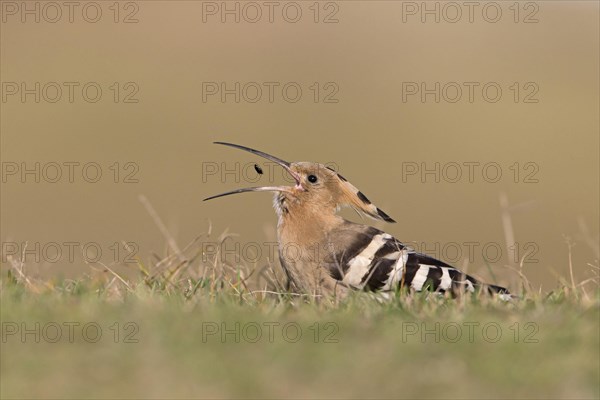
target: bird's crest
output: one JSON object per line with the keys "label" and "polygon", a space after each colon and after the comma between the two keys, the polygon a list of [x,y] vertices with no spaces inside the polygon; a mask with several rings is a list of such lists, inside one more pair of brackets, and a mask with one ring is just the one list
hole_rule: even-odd
{"label": "bird's crest", "polygon": [[340,187],[342,188],[343,196],[340,205],[346,205],[375,219],[383,220],[387,222],[393,223],[397,222],[376,206],[357,188],[337,172],[336,174],[340,181]]}

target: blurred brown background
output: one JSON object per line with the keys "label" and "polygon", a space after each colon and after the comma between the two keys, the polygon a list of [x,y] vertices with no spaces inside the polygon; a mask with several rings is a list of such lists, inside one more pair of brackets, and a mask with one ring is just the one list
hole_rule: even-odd
{"label": "blurred brown background", "polygon": [[[12,242],[33,250],[38,242],[40,261],[28,254],[26,268],[51,276],[89,273],[78,253],[72,263],[65,254],[56,262],[48,262],[42,249],[55,242],[66,252],[65,242],[98,243],[103,251],[102,261],[125,271],[122,252],[115,258],[113,242],[136,242],[141,260],[165,251],[165,240],[137,196],[143,194],[148,198],[181,248],[212,226],[213,239],[227,229],[240,235],[233,240],[241,244],[273,242],[276,222],[269,194],[247,194],[204,203],[202,198],[235,188],[282,180],[278,169],[275,179],[267,168],[259,183],[249,163],[264,161],[243,152],[210,144],[217,139],[255,147],[287,160],[329,162],[399,223],[395,225],[376,224],[403,241],[428,244],[422,250],[446,259],[458,247],[464,257],[452,263],[488,277],[481,249],[488,243],[503,250],[503,258],[492,264],[495,275],[505,283],[515,275],[501,267],[515,261],[507,255],[500,200],[501,192],[515,208],[510,212],[520,257],[533,249],[537,253],[523,265],[533,285],[548,289],[557,281],[552,271],[568,277],[567,235],[574,242],[573,257],[576,278],[587,277],[590,263],[598,258],[599,151],[598,4],[594,2],[496,2],[496,6],[478,2],[469,21],[469,8],[462,6],[460,19],[455,6],[440,2],[426,2],[437,14],[423,14],[422,2],[358,1],[276,3],[271,24],[265,3],[180,1],[170,2],[139,1],[135,2],[97,2],[100,11],[82,1],[73,11],[73,23],[65,6],[58,12],[44,2],[2,2],[1,51],[1,157],[3,164],[1,232],[4,265]],[[102,168],[102,176],[96,184],[83,180],[81,166],[92,161]],[[440,164],[440,183],[431,175],[402,175],[409,168]],[[240,82],[239,98],[206,92],[225,82],[230,89]],[[433,95],[407,94],[423,82],[431,89],[440,81],[439,103]],[[40,182],[12,168],[33,167],[40,162]],[[499,165],[503,177],[493,184],[494,168],[482,177],[483,164]],[[63,178],[52,184],[53,171],[51,163],[62,164]],[[453,184],[454,164],[463,165],[463,177]],[[66,162],[75,162],[73,183],[68,182]],[[239,161],[239,174],[220,175],[223,167],[234,169]],[[299,86],[303,96],[294,104],[289,98]],[[475,163],[474,180],[469,183],[467,163]],[[472,102],[464,82],[475,82]],[[239,11],[239,24],[234,14],[223,14],[223,7]],[[103,90],[98,102],[91,102],[97,86]],[[502,97],[492,103],[496,86],[502,89]],[[470,242],[475,242],[474,257],[467,257]],[[272,103],[265,82],[275,89]],[[264,90],[256,103],[256,85]],[[54,103],[57,85],[63,93]],[[463,94],[455,103],[457,85]],[[68,85],[75,88],[70,102]]]}

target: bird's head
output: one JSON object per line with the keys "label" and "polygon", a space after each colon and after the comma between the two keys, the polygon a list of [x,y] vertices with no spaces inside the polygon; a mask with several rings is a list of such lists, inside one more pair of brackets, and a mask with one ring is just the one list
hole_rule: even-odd
{"label": "bird's head", "polygon": [[238,193],[265,191],[276,192],[275,205],[279,215],[309,209],[323,213],[334,212],[341,207],[348,206],[373,218],[391,222],[395,221],[369,201],[367,197],[343,177],[332,169],[322,164],[310,162],[288,162],[263,152],[243,146],[221,142],[214,143],[233,147],[250,152],[270,160],[283,167],[293,178],[295,184],[291,186],[267,186],[238,189],[209,197],[203,200],[207,200]]}

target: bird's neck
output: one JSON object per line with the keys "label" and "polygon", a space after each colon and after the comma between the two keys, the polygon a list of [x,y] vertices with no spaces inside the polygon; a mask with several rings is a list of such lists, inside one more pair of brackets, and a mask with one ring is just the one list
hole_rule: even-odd
{"label": "bird's neck", "polygon": [[281,245],[296,245],[302,248],[308,248],[319,244],[323,242],[331,230],[343,223],[343,219],[335,213],[335,209],[324,208],[309,204],[296,202],[280,197],[275,197],[275,207],[278,217],[278,232],[279,240]]}

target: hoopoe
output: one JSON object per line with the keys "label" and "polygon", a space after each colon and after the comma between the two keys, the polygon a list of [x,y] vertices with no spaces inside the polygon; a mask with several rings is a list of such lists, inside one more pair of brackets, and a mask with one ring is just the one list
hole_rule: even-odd
{"label": "hoopoe", "polygon": [[266,191],[274,193],[274,206],[278,219],[277,232],[280,261],[288,280],[288,290],[298,293],[321,296],[326,295],[344,296],[350,289],[389,292],[405,287],[417,291],[428,290],[455,295],[463,291],[474,292],[478,290],[491,294],[498,293],[504,298],[510,298],[509,290],[495,285],[485,284],[447,264],[424,254],[418,253],[383,231],[367,225],[358,224],[344,219],[336,213],[341,207],[348,206],[370,217],[392,223],[396,222],[372,203],[367,197],[340,174],[323,164],[308,162],[288,162],[263,152],[243,146],[222,142],[214,143],[234,147],[265,158],[276,163],[285,169],[295,181],[295,186],[267,186],[238,189],[206,198],[208,200],[237,193]]}

